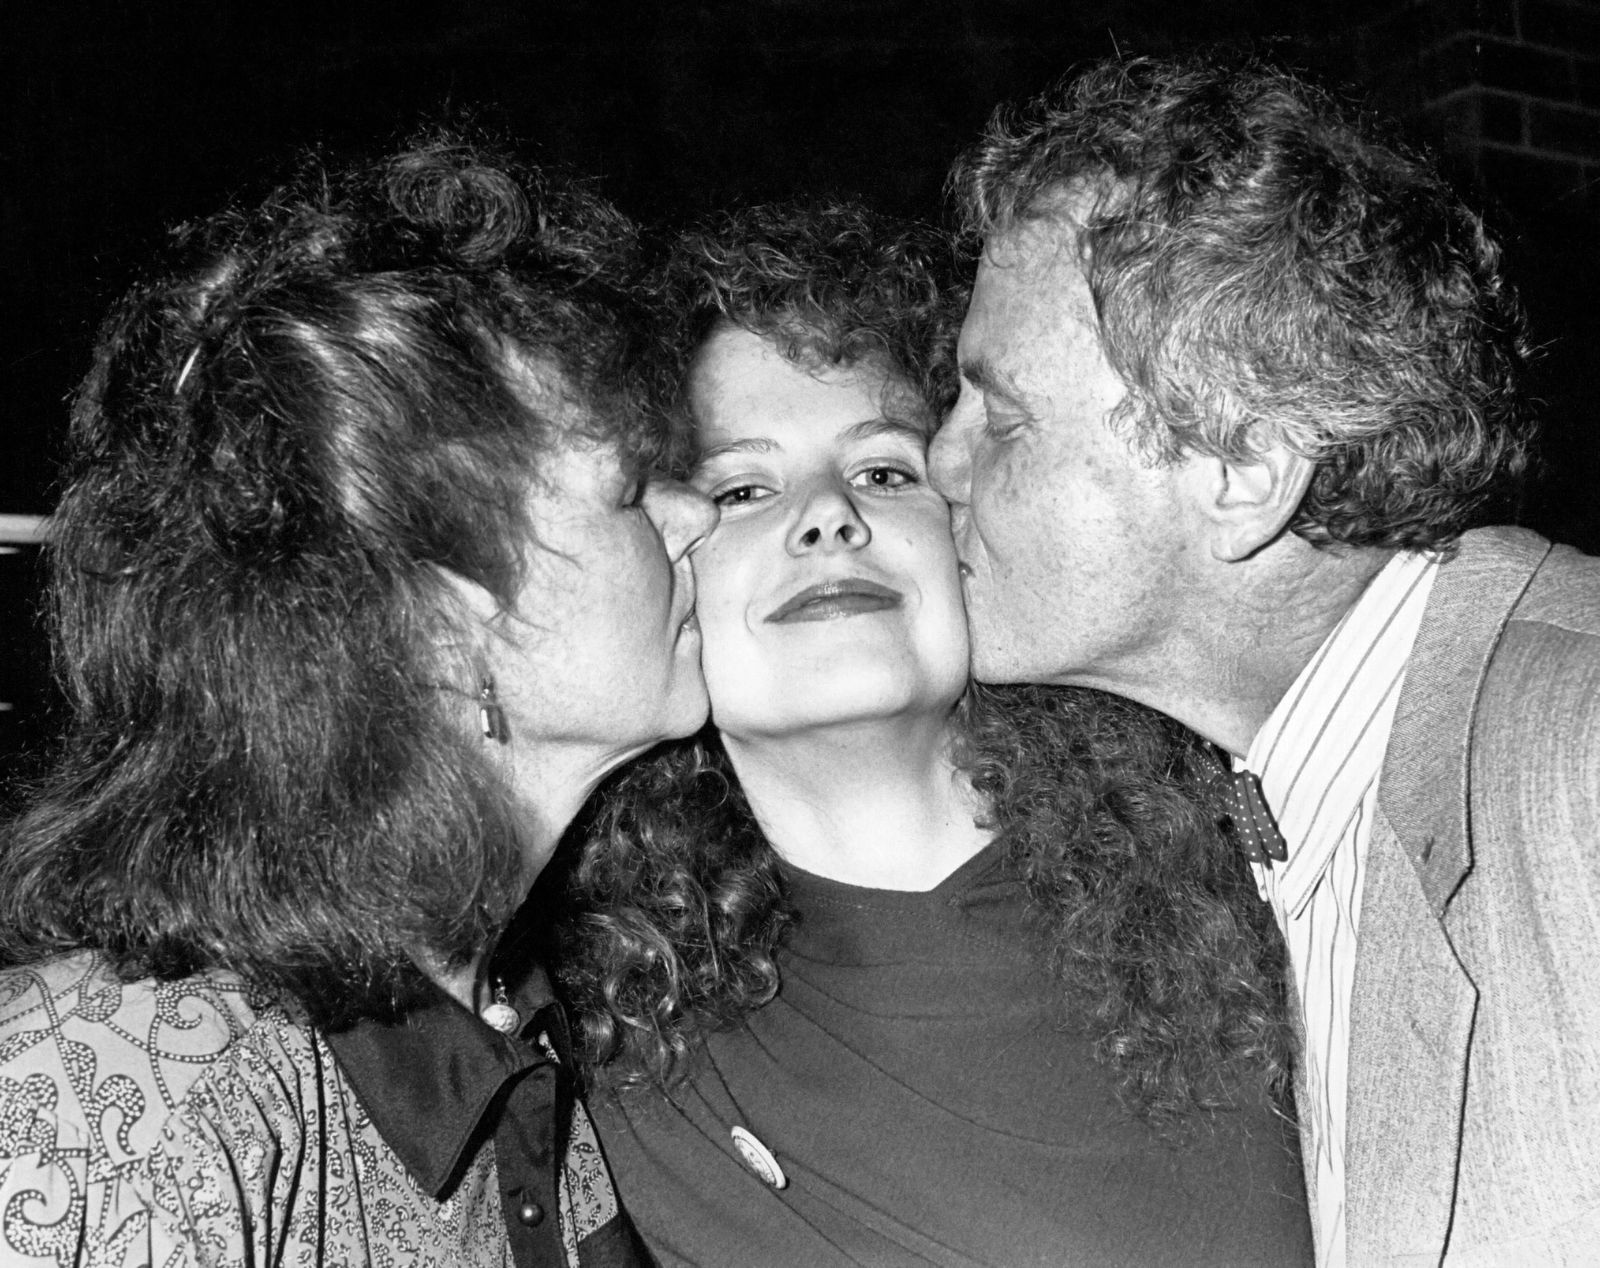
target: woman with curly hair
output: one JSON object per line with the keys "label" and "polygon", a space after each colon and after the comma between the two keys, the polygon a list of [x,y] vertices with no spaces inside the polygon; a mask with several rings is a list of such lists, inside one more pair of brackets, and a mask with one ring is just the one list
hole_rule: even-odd
{"label": "woman with curly hair", "polygon": [[564,1021],[546,979],[503,932],[569,819],[604,773],[663,738],[695,732],[707,715],[687,553],[715,521],[710,501],[676,483],[644,480],[662,441],[629,381],[641,322],[628,297],[628,223],[593,197],[442,138],[343,173],[315,167],[252,212],[225,213],[185,230],[175,263],[129,294],[108,320],[73,416],[68,485],[51,533],[54,651],[71,711],[60,757],[0,842],[0,1039],[0,1263],[21,1264],[632,1265],[639,1253],[574,1089]]}
{"label": "woman with curly hair", "polygon": [[1219,833],[1202,788],[1213,758],[1192,736],[1144,708],[1085,690],[969,688],[967,635],[946,504],[927,483],[925,447],[950,387],[940,346],[953,324],[941,239],[833,208],[750,210],[683,239],[666,273],[682,330],[683,414],[693,426],[694,483],[721,506],[722,520],[694,561],[713,728],[645,760],[609,789],[576,873],[568,975],[593,1071],[603,1141],[631,1214],[662,1262],[714,1265],[1178,1263],[1281,1264],[1310,1261],[1309,1229],[1293,1133],[1274,1108],[1288,1049],[1281,950],[1242,860]]}

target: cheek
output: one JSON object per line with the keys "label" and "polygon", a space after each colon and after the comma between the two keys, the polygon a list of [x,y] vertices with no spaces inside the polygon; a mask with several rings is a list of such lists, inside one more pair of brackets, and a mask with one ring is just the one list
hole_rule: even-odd
{"label": "cheek", "polygon": [[613,574],[620,578],[632,573],[639,594],[664,597],[669,603],[673,585],[673,564],[659,535],[652,524],[637,530],[621,553],[626,557],[617,559]]}
{"label": "cheek", "polygon": [[696,607],[707,661],[715,655],[725,654],[746,628],[747,614],[754,595],[749,574],[753,569],[738,551],[707,544],[691,557],[696,589]]}
{"label": "cheek", "polygon": [[1006,556],[1027,548],[1033,534],[1034,521],[1043,509],[1037,505],[1038,492],[1010,461],[986,464],[981,474],[975,473],[971,506],[972,524],[988,554]]}

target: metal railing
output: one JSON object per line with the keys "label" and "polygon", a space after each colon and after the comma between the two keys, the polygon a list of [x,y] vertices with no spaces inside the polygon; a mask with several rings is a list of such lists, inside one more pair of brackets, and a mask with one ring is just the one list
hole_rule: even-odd
{"label": "metal railing", "polygon": [[[38,515],[16,514],[0,514],[0,554],[16,554],[22,547],[38,545],[44,540],[46,517]],[[12,702],[0,700],[0,714],[11,713],[15,707]]]}
{"label": "metal railing", "polygon": [[43,541],[46,532],[47,516],[20,514],[0,514],[0,553],[7,554],[14,553],[22,546],[37,545]]}

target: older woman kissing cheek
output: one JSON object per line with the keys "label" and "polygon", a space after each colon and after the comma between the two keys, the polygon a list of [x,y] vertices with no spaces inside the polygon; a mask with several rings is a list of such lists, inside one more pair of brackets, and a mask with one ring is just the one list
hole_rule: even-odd
{"label": "older woman kissing cheek", "polygon": [[69,483],[51,542],[55,655],[72,706],[61,754],[0,846],[0,1012],[0,1260],[7,1264],[635,1264],[637,1249],[575,1090],[562,1016],[542,972],[501,935],[575,810],[605,773],[662,738],[693,733],[707,715],[687,554],[715,522],[710,501],[677,483],[646,480],[663,438],[630,382],[640,318],[628,300],[630,225],[594,196],[443,136],[377,163],[309,171],[251,211],[228,211],[188,227],[173,263],[129,294],[109,319],[74,414]]}

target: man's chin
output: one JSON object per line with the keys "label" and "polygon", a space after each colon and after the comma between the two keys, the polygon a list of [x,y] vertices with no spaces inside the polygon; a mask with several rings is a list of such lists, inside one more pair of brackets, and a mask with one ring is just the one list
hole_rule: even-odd
{"label": "man's chin", "polygon": [[994,685],[1001,685],[1039,681],[1029,675],[1025,666],[1018,663],[1015,657],[1007,654],[1005,648],[988,648],[980,646],[975,639],[972,650],[971,675],[978,682]]}

